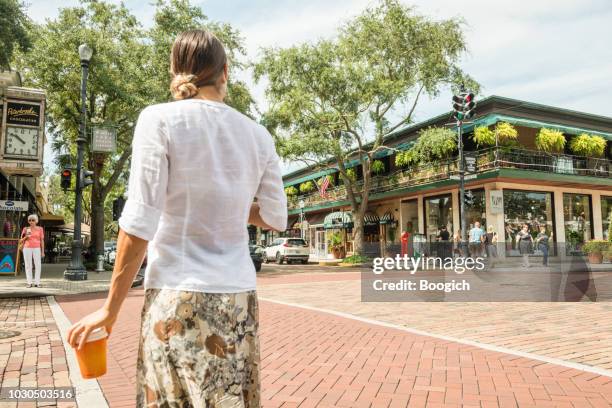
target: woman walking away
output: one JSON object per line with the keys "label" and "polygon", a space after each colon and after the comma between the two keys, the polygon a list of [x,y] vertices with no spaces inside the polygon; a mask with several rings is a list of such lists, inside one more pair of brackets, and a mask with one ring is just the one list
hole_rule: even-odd
{"label": "woman walking away", "polygon": [[497,234],[494,230],[494,227],[490,224],[487,229],[487,232],[484,237],[484,243],[487,256],[489,260],[490,267],[492,268],[495,266],[495,262],[498,256],[497,246],[498,238]]}
{"label": "woman walking away", "polygon": [[529,260],[529,256],[532,252],[533,244],[533,238],[529,232],[529,228],[528,224],[523,224],[522,229],[517,233],[516,238],[518,245],[520,253],[523,258],[523,262],[522,266],[526,268],[530,268]]}
{"label": "woman walking away", "polygon": [[44,242],[44,231],[42,227],[37,226],[38,221],[38,217],[35,213],[28,216],[28,227],[24,227],[21,234],[21,241],[23,245],[23,253],[26,273],[27,285],[28,289],[32,287],[32,263],[34,263],[35,274],[34,281],[34,287],[41,287],[40,279],[41,277],[41,257],[45,257]]}
{"label": "woman walking away", "polygon": [[279,161],[272,138],[265,128],[223,103],[227,92],[228,70],[226,54],[220,41],[208,31],[192,30],[180,34],[173,44],[171,53],[172,93],[177,101],[148,107],[141,112],[135,131],[127,201],[121,217],[116,261],[108,299],[102,308],[73,325],[68,332],[68,340],[73,347],[80,347],[92,330],[104,326],[110,332],[148,246],[144,306],[142,312],[140,343],[137,366],[137,407],[260,407],[258,312],[255,270],[249,254],[247,223],[279,231],[286,229],[287,212]]}
{"label": "woman walking away", "polygon": [[542,252],[543,256],[543,265],[548,267],[549,244],[549,239],[552,238],[552,232],[550,238],[546,232],[546,226],[541,224],[540,231],[536,238],[536,247]]}

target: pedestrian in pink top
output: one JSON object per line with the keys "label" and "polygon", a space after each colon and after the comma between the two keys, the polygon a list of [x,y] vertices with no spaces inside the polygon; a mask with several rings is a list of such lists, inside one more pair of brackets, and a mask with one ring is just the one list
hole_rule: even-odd
{"label": "pedestrian in pink top", "polygon": [[32,261],[34,261],[35,271],[34,287],[41,287],[40,281],[41,271],[41,257],[44,257],[44,231],[42,227],[37,226],[38,217],[35,213],[28,216],[28,227],[24,227],[21,234],[21,239],[23,243],[23,253],[25,265],[27,284],[28,289],[32,286]]}

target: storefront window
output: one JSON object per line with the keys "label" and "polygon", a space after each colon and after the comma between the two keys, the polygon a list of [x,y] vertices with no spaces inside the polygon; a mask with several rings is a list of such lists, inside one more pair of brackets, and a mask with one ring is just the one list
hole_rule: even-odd
{"label": "storefront window", "polygon": [[612,226],[612,197],[601,196],[602,225],[603,231],[603,236],[605,240],[610,240],[612,232],[611,230]]}
{"label": "storefront window", "polygon": [[476,221],[480,222],[482,228],[486,229],[486,204],[485,193],[484,189],[480,189],[476,190],[466,190],[466,210],[468,232],[473,226]]}
{"label": "storefront window", "polygon": [[568,254],[580,252],[583,244],[592,238],[591,196],[590,195],[578,194],[573,194],[563,193],[563,204],[565,235],[565,240]]}
{"label": "storefront window", "polygon": [[540,226],[545,225],[548,235],[552,234],[554,230],[553,205],[553,194],[548,192],[540,192],[503,189],[504,211],[504,217],[506,249],[509,255],[518,255],[519,252],[516,241],[516,235],[521,229],[523,224],[528,224],[530,233],[535,237],[539,231]]}
{"label": "storefront window", "polygon": [[425,231],[428,242],[434,242],[439,231],[439,228],[444,225],[452,236],[453,232],[453,220],[452,199],[450,194],[446,195],[433,197],[428,197],[424,199],[425,209]]}

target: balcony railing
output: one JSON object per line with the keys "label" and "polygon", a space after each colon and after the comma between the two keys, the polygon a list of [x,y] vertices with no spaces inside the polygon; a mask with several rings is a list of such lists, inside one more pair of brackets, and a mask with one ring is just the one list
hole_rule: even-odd
{"label": "balcony railing", "polygon": [[[469,153],[476,157],[477,173],[502,168],[522,169],[552,173],[608,178],[612,177],[612,160],[584,157],[561,154],[554,154],[537,151],[503,147],[505,148],[491,148]],[[379,176],[373,176],[371,180],[370,193],[379,193],[409,187],[421,185],[448,179],[453,175],[458,175],[458,157],[446,161],[405,168],[390,174]],[[327,203],[343,201],[347,199],[346,189],[344,184],[327,190],[327,197],[321,197],[318,191],[304,195],[289,197],[288,202],[289,209],[299,208],[299,203],[302,199],[306,207]],[[361,192],[362,182],[356,181],[356,191]]]}

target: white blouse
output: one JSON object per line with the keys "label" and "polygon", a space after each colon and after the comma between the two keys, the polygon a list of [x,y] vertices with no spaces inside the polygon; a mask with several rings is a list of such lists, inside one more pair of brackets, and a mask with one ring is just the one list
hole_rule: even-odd
{"label": "white blouse", "polygon": [[164,288],[207,292],[228,293],[248,291],[256,289],[256,277],[248,246],[247,222],[252,202],[257,198],[263,220],[276,230],[285,231],[287,220],[287,205],[283,187],[279,160],[272,138],[265,128],[227,105],[209,100],[190,99],[150,106],[141,112],[134,133],[127,201],[119,221],[120,227],[127,233],[149,241],[145,288]]}

